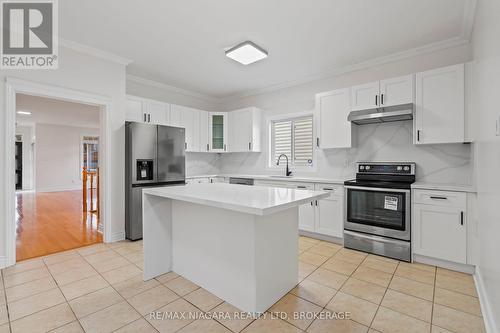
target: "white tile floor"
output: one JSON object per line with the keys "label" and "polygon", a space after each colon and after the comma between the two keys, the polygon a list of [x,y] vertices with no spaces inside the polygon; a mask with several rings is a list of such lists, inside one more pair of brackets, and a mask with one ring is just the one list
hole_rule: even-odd
{"label": "white tile floor", "polygon": [[[234,317],[239,310],[186,279],[172,272],[146,282],[142,281],[142,242],[120,242],[107,245],[101,244],[23,262],[2,270],[0,304],[0,332],[204,332],[449,332],[484,332],[483,321],[472,276],[424,265],[406,263],[345,249],[338,245],[303,237],[299,239],[299,285],[269,309],[286,315],[280,319],[270,318],[269,314],[258,319]],[[176,318],[172,319],[150,318],[153,311],[165,313],[229,313],[229,317],[210,319]],[[294,312],[313,313],[312,317],[294,318]],[[333,319],[332,315],[345,313],[349,312],[349,319]]]}

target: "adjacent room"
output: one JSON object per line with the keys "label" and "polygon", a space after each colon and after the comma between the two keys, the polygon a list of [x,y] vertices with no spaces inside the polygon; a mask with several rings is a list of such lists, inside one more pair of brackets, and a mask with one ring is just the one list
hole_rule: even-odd
{"label": "adjacent room", "polygon": [[0,333],[124,333],[128,332],[161,333],[500,333],[500,109],[495,101],[500,91],[500,0],[215,0],[119,0],[0,0],[0,129]]}
{"label": "adjacent room", "polygon": [[99,222],[98,178],[99,164],[99,108],[93,106],[17,93],[16,101],[16,257],[18,261],[64,251],[83,246],[102,242],[102,232]]}

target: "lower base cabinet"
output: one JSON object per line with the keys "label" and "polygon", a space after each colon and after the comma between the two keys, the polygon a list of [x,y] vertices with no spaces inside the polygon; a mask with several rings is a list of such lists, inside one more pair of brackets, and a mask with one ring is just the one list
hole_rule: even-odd
{"label": "lower base cabinet", "polygon": [[466,218],[467,214],[466,193],[456,192],[438,191],[414,190],[413,221],[413,252],[416,254],[457,263],[467,264],[467,223]]}
{"label": "lower base cabinet", "polygon": [[305,183],[256,180],[254,185],[282,187],[311,190],[326,191],[331,193],[329,197],[321,200],[316,200],[307,204],[299,206],[299,229],[303,231],[311,232],[339,238],[343,238],[344,206],[344,190],[342,185],[322,184]]}

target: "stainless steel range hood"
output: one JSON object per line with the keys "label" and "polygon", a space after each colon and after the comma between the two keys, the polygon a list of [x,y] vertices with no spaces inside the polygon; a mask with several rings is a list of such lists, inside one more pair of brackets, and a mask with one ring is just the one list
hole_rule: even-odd
{"label": "stainless steel range hood", "polygon": [[351,111],[348,116],[348,121],[359,125],[375,123],[390,122],[398,121],[409,120],[413,119],[413,115],[414,111],[413,103],[404,104],[388,107],[384,107],[364,110],[356,111]]}

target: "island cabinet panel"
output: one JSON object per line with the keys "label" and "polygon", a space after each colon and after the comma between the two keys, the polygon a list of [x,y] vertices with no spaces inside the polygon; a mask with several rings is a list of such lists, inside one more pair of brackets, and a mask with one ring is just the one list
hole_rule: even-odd
{"label": "island cabinet panel", "polygon": [[333,91],[317,94],[315,103],[317,140],[316,141],[317,147],[322,149],[341,148],[349,148],[353,146],[352,137],[352,124],[347,120],[350,109],[350,88],[345,89],[340,89]]}
{"label": "island cabinet panel", "polygon": [[296,286],[298,273],[298,242],[299,230],[298,226],[299,210],[298,206],[304,203],[326,198],[327,194],[311,191],[299,191],[288,188],[271,189],[255,186],[241,186],[219,183],[143,189],[142,195],[143,202],[144,258],[144,281],[148,280],[171,271],[181,275],[220,298],[245,312],[254,313],[263,313]]}
{"label": "island cabinet panel", "polygon": [[466,193],[457,192],[414,190],[413,221],[413,230],[412,234],[413,240],[413,250],[414,254],[463,264],[467,263],[467,216]]}
{"label": "island cabinet panel", "polygon": [[458,65],[441,68],[419,73],[416,76],[416,100],[414,125],[415,131],[414,144],[434,144],[445,143],[464,142],[465,138],[465,64]]}

